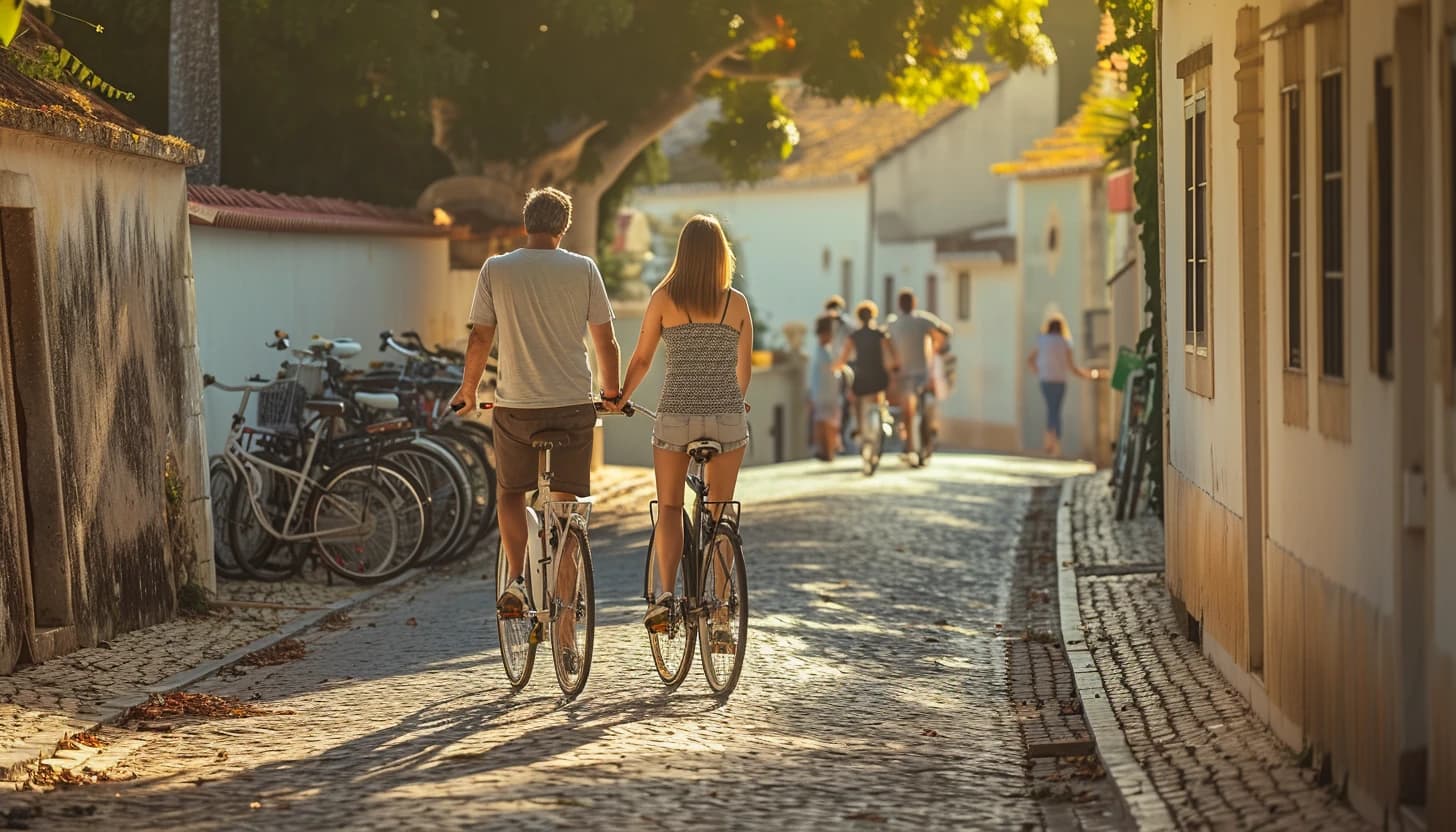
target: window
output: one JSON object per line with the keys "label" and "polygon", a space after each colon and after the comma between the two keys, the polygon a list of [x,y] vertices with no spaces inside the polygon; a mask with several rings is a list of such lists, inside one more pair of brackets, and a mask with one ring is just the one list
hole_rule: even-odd
{"label": "window", "polygon": [[970,321],[972,312],[971,281],[971,275],[969,271],[961,270],[957,276],[957,318],[961,321]]}
{"label": "window", "polygon": [[[1456,33],[1449,35],[1448,58],[1447,117],[1449,121],[1446,146],[1448,151],[1447,168],[1449,199],[1447,207],[1448,239],[1456,241]],[[1448,274],[1446,326],[1451,365],[1451,381],[1448,391],[1449,400],[1456,404],[1456,252],[1448,258]]]}
{"label": "window", "polygon": [[894,303],[895,284],[893,275],[885,275],[883,281],[884,300],[881,309],[882,316],[887,316],[896,311],[897,308]]}
{"label": "window", "polygon": [[925,307],[927,311],[934,315],[939,315],[938,293],[938,274],[931,273],[926,275],[926,298]]}
{"label": "window", "polygon": [[853,262],[848,258],[841,259],[841,289],[840,293],[847,303],[852,309],[854,305],[853,296]]}
{"label": "window", "polygon": [[1286,367],[1299,370],[1304,368],[1303,339],[1304,296],[1303,289],[1303,207],[1302,190],[1303,170],[1301,89],[1293,86],[1283,93],[1283,115],[1285,171]]}
{"label": "window", "polygon": [[1320,145],[1321,201],[1319,232],[1321,243],[1321,346],[1320,363],[1322,376],[1332,379],[1346,378],[1345,357],[1346,326],[1345,319],[1343,120],[1343,75],[1338,70],[1320,78],[1320,111],[1319,115]]}
{"label": "window", "polygon": [[1209,346],[1208,317],[1209,220],[1208,215],[1208,146],[1207,94],[1204,90],[1185,101],[1184,131],[1185,215],[1185,283],[1186,297],[1185,320],[1185,343],[1188,349],[1205,355]]}
{"label": "window", "polygon": [[1374,324],[1373,365],[1379,377],[1390,380],[1394,377],[1394,221],[1394,157],[1393,92],[1391,82],[1392,68],[1390,58],[1375,62],[1375,213]]}

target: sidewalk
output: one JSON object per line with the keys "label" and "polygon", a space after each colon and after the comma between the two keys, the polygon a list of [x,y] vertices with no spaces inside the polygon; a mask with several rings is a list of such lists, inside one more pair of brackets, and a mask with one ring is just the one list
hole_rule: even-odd
{"label": "sidewalk", "polygon": [[[258,650],[322,623],[356,605],[433,572],[417,569],[377,586],[358,586],[338,578],[329,586],[324,570],[311,570],[301,579],[276,583],[221,580],[210,612],[199,615],[181,614],[171,621],[119,635],[99,646],[82,649],[41,664],[19,668],[12,675],[0,675],[0,791],[23,787],[35,762],[51,756],[68,736],[89,731],[98,724],[114,721],[149,694],[185,688]],[[651,469],[606,465],[592,475],[599,499],[608,499],[651,484]],[[489,541],[478,554],[444,569],[444,575],[480,571],[480,563],[495,546]]]}
{"label": "sidewalk", "polygon": [[1195,644],[1181,636],[1163,582],[1163,537],[1161,523],[1150,518],[1114,523],[1106,472],[1069,482],[1064,489],[1058,525],[1066,585],[1069,552],[1076,590],[1072,607],[1063,606],[1063,635],[1070,653],[1091,657],[1074,663],[1079,689],[1104,764],[1141,828],[1365,829],[1369,826],[1331,788],[1316,785],[1316,771],[1301,765],[1296,752],[1284,746],[1252,712]]}

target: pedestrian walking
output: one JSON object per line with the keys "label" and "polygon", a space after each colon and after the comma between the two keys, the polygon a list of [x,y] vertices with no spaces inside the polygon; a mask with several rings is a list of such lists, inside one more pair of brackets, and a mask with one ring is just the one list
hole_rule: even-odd
{"label": "pedestrian walking", "polygon": [[813,348],[810,363],[808,396],[812,413],[814,443],[818,458],[826,462],[833,461],[840,448],[843,402],[841,374],[836,367],[838,354],[833,350],[834,331],[840,322],[834,316],[827,314],[816,320],[816,342]]}
{"label": "pedestrian walking", "polygon": [[688,445],[703,438],[718,442],[723,449],[707,465],[706,478],[714,501],[732,501],[740,468],[749,440],[745,398],[752,374],[753,323],[746,296],[731,287],[735,258],[718,219],[697,214],[683,226],[674,260],[664,280],[654,290],[646,310],[639,339],[627,369],[623,390],[627,401],[649,372],[660,341],[665,347],[667,365],[652,438],[659,509],[655,534],[661,591],[643,619],[649,631],[665,627],[671,615],[674,583],[682,552],[684,483],[689,463]]}
{"label": "pedestrian walking", "polygon": [[[833,318],[834,323],[830,347],[833,355],[839,355],[851,333],[856,329],[855,325],[846,312],[846,300],[837,294],[826,299],[824,316]],[[853,368],[847,366],[841,370],[839,388],[841,436],[840,447],[848,446],[848,437],[849,419],[854,397],[851,387],[854,374]]]}
{"label": "pedestrian walking", "polygon": [[1076,364],[1070,331],[1061,315],[1054,314],[1048,318],[1028,360],[1029,369],[1038,376],[1047,411],[1047,424],[1044,436],[1044,452],[1051,457],[1061,456],[1062,409],[1069,377],[1073,375],[1095,380],[1100,376],[1097,370],[1086,371]]}

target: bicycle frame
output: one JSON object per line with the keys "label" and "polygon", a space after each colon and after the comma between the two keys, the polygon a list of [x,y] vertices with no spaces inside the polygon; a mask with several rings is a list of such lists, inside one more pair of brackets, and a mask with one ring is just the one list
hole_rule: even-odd
{"label": "bicycle frame", "polygon": [[555,593],[555,570],[551,568],[565,543],[567,530],[573,522],[580,522],[584,528],[588,524],[595,498],[589,496],[567,501],[551,500],[553,475],[550,449],[540,449],[538,453],[538,483],[535,498],[527,508],[527,568],[531,568],[539,574],[540,580],[532,584],[532,609],[528,614],[539,622],[541,612],[546,612],[546,621],[555,621],[558,612]]}
{"label": "bicycle frame", "polygon": [[[296,542],[352,533],[367,526],[367,519],[363,518],[355,526],[331,529],[325,532],[291,532],[296,519],[300,519],[300,505],[308,487],[318,488],[318,482],[307,476],[326,431],[322,429],[310,431],[311,435],[301,470],[296,471],[270,462],[248,451],[241,440],[250,430],[246,425],[246,409],[252,393],[262,388],[250,386],[233,387],[216,383],[219,389],[231,392],[242,392],[242,397],[223,450],[222,457],[239,481],[245,483],[251,510],[260,527],[273,538],[287,542]],[[249,471],[250,465],[284,476],[293,485],[289,509],[284,519],[282,531],[273,526],[261,507],[259,489]],[[322,420],[315,420],[312,424],[318,425]]]}

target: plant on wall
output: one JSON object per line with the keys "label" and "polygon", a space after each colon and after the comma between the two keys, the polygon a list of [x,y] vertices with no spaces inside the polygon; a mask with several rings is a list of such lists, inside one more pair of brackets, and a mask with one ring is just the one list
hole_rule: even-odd
{"label": "plant on wall", "polygon": [[[1139,338],[1138,349],[1146,361],[1146,367],[1159,378],[1163,378],[1163,302],[1160,279],[1161,265],[1158,204],[1158,134],[1156,34],[1154,28],[1155,0],[1098,0],[1102,9],[1112,20],[1116,37],[1101,49],[1103,59],[1118,58],[1125,66],[1127,90],[1135,97],[1134,124],[1111,141],[1111,147],[1119,152],[1131,148],[1135,179],[1134,190],[1137,208],[1134,218],[1140,229],[1145,279],[1147,283],[1146,325]],[[1153,465],[1150,499],[1154,511],[1161,517],[1163,508],[1163,482],[1164,434],[1163,397],[1157,396],[1150,404],[1149,424],[1153,426],[1149,441],[1149,457],[1160,462]]]}

